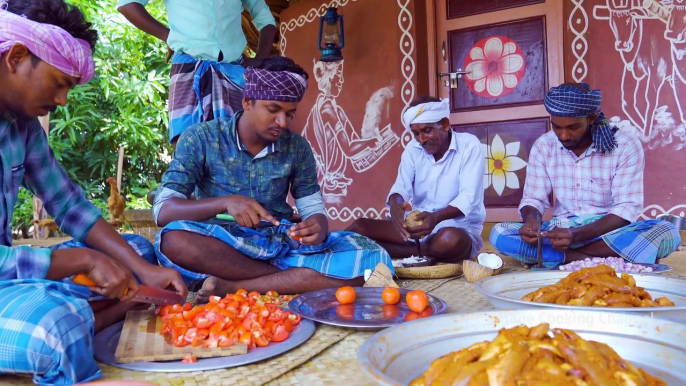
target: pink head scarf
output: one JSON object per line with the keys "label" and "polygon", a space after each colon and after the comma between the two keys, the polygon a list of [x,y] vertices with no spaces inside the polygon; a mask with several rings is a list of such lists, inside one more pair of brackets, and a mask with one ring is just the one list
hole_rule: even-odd
{"label": "pink head scarf", "polygon": [[0,55],[16,44],[22,44],[37,57],[68,75],[79,78],[79,84],[85,84],[93,78],[95,69],[91,48],[85,40],[75,38],[66,31],[54,25],[38,23],[21,16],[16,15],[6,10],[8,2],[0,0]]}

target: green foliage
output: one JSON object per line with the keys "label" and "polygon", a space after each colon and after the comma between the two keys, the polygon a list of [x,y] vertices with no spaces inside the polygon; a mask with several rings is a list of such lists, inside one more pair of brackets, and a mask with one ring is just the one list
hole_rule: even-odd
{"label": "green foliage", "polygon": [[[132,26],[115,8],[116,1],[67,0],[81,9],[99,32],[99,41],[94,54],[96,65],[96,77],[87,84],[78,86],[70,92],[67,106],[51,114],[50,143],[58,160],[74,181],[84,189],[88,198],[100,208],[105,208],[109,189],[105,181],[107,177],[116,176],[119,146],[126,146],[122,188],[129,209],[140,209],[148,206],[144,196],[157,184],[167,167],[166,161],[160,155],[164,153],[171,154],[171,147],[168,143],[168,119],[166,103],[168,97],[169,65],[165,63],[167,49],[164,43]],[[28,192],[21,192],[13,222],[14,227],[21,222],[29,223],[31,216],[31,200]],[[167,23],[162,0],[150,4],[147,9],[156,19]]]}

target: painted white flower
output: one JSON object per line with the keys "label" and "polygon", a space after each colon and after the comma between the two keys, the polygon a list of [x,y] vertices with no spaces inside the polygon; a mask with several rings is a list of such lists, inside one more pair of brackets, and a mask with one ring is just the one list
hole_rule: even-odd
{"label": "painted white flower", "polygon": [[517,156],[520,149],[520,142],[516,141],[505,144],[497,133],[493,138],[491,145],[482,144],[483,149],[486,159],[484,179],[484,190],[492,185],[497,194],[501,196],[505,187],[513,189],[520,189],[520,184],[519,179],[514,172],[526,167],[527,163],[522,159]]}
{"label": "painted white flower", "polygon": [[492,37],[487,40],[482,49],[481,45],[475,45],[470,51],[469,55],[471,60],[465,69],[467,78],[474,82],[474,91],[485,96],[489,96],[494,98],[508,93],[517,86],[523,74],[517,74],[523,68],[525,64],[523,56],[518,52],[518,48],[516,43],[509,41],[503,44],[503,40],[499,37]]}

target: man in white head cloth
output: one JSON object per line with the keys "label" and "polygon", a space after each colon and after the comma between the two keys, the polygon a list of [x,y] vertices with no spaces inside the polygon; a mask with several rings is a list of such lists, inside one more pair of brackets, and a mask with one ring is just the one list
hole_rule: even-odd
{"label": "man in white head cloth", "polygon": [[[422,254],[444,262],[454,262],[476,256],[484,244],[481,235],[485,216],[483,193],[484,157],[480,141],[473,134],[457,133],[451,129],[449,120],[450,110],[448,101],[430,97],[420,97],[411,103],[409,108],[403,113],[403,125],[415,137],[406,147],[402,155],[397,178],[388,195],[387,204],[390,208],[391,220],[358,219],[347,230],[365,235],[381,244],[395,260],[419,254],[415,240],[420,240]],[[413,208],[421,212],[416,217],[422,224],[415,227],[408,227],[404,219]]]}

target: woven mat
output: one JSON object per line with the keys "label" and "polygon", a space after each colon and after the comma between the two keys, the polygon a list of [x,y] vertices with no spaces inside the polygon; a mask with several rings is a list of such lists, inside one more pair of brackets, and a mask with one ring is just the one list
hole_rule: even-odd
{"label": "woven mat", "polygon": [[[357,359],[359,348],[374,332],[355,332],[323,352],[303,365],[292,370],[267,385],[272,386],[309,385],[317,386],[342,385],[356,385],[363,386],[376,384],[368,378],[358,364]],[[448,312],[458,312],[493,308],[488,302],[486,298],[475,290],[473,284],[469,283],[463,277],[438,280],[405,280],[398,282],[401,287],[423,289],[444,300],[448,305]],[[520,270],[517,266],[513,266],[512,271]]]}
{"label": "woven mat", "polygon": [[[100,366],[103,372],[103,379],[114,380],[144,381],[165,386],[176,385],[262,385],[277,378],[311,359],[324,350],[352,333],[352,330],[347,330],[319,324],[314,334],[307,342],[284,354],[269,360],[250,365],[220,370],[179,373],[160,373],[131,371],[101,364]],[[0,376],[0,385],[32,385],[31,379],[27,377],[15,376]]]}
{"label": "woven mat", "polygon": [[363,386],[376,384],[363,374],[357,363],[357,357],[359,348],[368,337],[373,336],[373,332],[357,332],[348,336],[336,344],[328,348],[319,355],[303,365],[267,384],[271,386],[285,386],[298,385],[319,386],[348,385]]}
{"label": "woven mat", "polygon": [[418,290],[422,290],[426,292],[430,292],[447,282],[458,279],[460,276],[450,278],[442,279],[428,279],[422,280],[400,279],[396,279],[396,283],[402,288]]}

